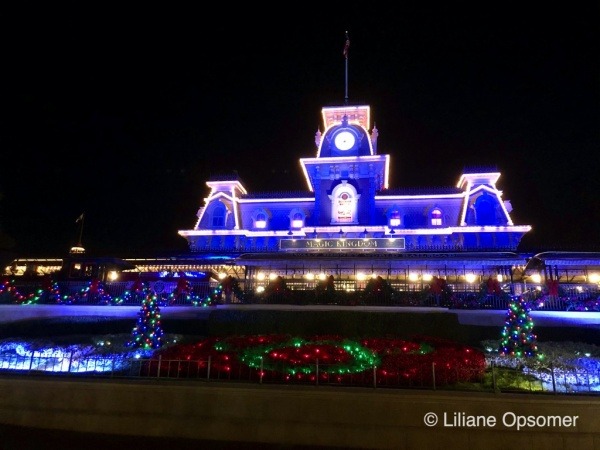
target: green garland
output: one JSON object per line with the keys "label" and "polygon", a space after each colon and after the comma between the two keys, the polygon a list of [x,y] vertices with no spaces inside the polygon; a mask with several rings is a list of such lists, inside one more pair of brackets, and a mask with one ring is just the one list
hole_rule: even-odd
{"label": "green garland", "polygon": [[291,375],[302,374],[310,374],[316,370],[316,361],[308,361],[304,363],[295,364],[272,360],[269,354],[278,349],[284,350],[291,347],[298,348],[308,345],[327,345],[343,349],[350,357],[349,361],[343,362],[325,363],[318,369],[322,373],[336,373],[341,375],[361,372],[379,365],[380,359],[374,352],[355,341],[349,340],[321,340],[307,341],[301,338],[295,337],[283,342],[250,347],[241,350],[239,354],[240,360],[252,368],[270,371],[280,371]]}

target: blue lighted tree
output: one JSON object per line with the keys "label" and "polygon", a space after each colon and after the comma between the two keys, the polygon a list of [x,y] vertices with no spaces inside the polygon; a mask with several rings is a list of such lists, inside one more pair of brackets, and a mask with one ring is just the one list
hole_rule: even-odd
{"label": "blue lighted tree", "polygon": [[160,309],[157,302],[157,296],[151,289],[147,289],[145,298],[138,314],[138,318],[135,326],[132,331],[131,340],[127,343],[127,347],[140,348],[147,350],[160,348],[162,344],[163,331],[160,318]]}
{"label": "blue lighted tree", "polygon": [[499,352],[503,355],[519,357],[534,357],[538,355],[537,336],[532,332],[534,324],[532,319],[529,314],[531,309],[526,300],[521,295],[517,298],[510,301],[508,312],[506,314],[505,325],[503,329]]}

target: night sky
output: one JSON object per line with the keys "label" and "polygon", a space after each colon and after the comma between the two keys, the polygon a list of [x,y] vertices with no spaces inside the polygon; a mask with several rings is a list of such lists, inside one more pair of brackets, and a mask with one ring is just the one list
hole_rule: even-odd
{"label": "night sky", "polygon": [[3,16],[9,27],[3,46],[0,205],[0,247],[19,257],[63,257],[78,238],[77,216],[85,212],[83,244],[90,254],[128,257],[187,252],[186,242],[176,231],[191,228],[208,189],[204,183],[212,175],[238,173],[250,192],[307,190],[298,159],[317,155],[313,136],[321,127],[321,107],[343,105],[345,88],[343,48],[346,29],[350,35],[348,103],[371,105],[372,118],[379,131],[378,152],[391,154],[390,188],[455,186],[465,166],[495,166],[502,174],[497,184],[513,207],[512,218],[516,225],[533,225],[533,230],[523,240],[521,250],[572,249],[600,251],[600,120],[599,7],[597,2],[527,5],[522,2],[495,2],[466,7],[448,2],[427,6],[425,2],[389,2],[393,7],[360,2],[286,4],[275,7],[223,5],[205,11],[197,6],[117,6],[107,2],[45,9],[27,3]]}

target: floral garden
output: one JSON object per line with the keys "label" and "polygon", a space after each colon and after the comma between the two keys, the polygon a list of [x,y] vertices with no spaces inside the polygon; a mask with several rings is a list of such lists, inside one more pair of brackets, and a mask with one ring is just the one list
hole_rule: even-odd
{"label": "floral garden", "polygon": [[[109,296],[101,283],[93,281],[85,288],[67,295],[61,294],[57,284],[48,278],[36,293],[22,294],[10,279],[3,279],[0,294],[24,305],[41,302],[63,304],[89,303],[90,299],[99,304],[142,304],[131,334],[94,337],[64,337],[58,340],[11,338],[0,341],[0,369],[11,371],[81,374],[145,377],[192,378],[198,379],[286,383],[333,384],[350,386],[448,388],[566,392],[600,392],[600,346],[579,343],[538,342],[530,312],[540,298],[513,297],[504,292],[496,280],[491,279],[481,285],[481,299],[490,296],[501,297],[507,305],[505,326],[498,330],[498,339],[481,342],[481,346],[472,346],[424,334],[409,337],[383,336],[355,337],[332,333],[319,334],[253,333],[206,337],[192,337],[165,333],[161,321],[161,307],[171,304],[179,296],[195,306],[213,306],[232,294],[243,297],[236,280],[229,276],[202,298],[195,296],[188,281],[182,277],[173,292],[166,297],[157,294],[149,285],[138,280],[120,297]],[[422,295],[437,306],[469,307],[459,303],[444,279],[435,277]],[[378,277],[369,281],[355,301],[374,305],[383,298],[393,299],[396,293],[386,281]],[[262,303],[286,302],[293,293],[287,288],[283,279],[274,279],[263,294]],[[317,285],[314,295],[318,303],[335,303],[341,299],[331,277]],[[551,286],[553,293],[558,293],[558,286]]]}
{"label": "floral garden", "polygon": [[529,303],[520,296],[512,300],[506,314],[505,326],[498,333],[498,339],[482,341],[480,346],[471,346],[434,336],[418,335],[405,339],[392,336],[352,338],[336,334],[303,335],[274,333],[202,337],[168,334],[163,328],[157,296],[147,293],[130,334],[95,336],[65,336],[55,339],[8,338],[0,341],[0,370],[23,373],[63,373],[99,376],[170,378],[268,383],[321,384],[363,387],[432,388],[502,391],[527,391],[581,393],[600,393],[600,347],[589,344],[566,342],[539,343],[533,329]]}

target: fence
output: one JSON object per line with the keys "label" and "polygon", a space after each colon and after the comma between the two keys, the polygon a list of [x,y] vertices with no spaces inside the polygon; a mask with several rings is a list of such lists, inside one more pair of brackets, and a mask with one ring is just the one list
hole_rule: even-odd
{"label": "fence", "polygon": [[[435,296],[426,290],[408,289],[404,290],[390,285],[388,289],[375,292],[364,289],[336,289],[332,291],[320,291],[316,289],[305,289],[300,285],[293,285],[294,289],[285,289],[275,292],[265,291],[261,293],[254,291],[243,291],[214,294],[220,284],[215,281],[208,282],[189,281],[187,292],[178,293],[178,281],[167,281],[158,280],[148,282],[148,286],[157,295],[160,306],[195,306],[200,302],[210,301],[216,303],[275,304],[317,304],[391,306],[422,306],[427,307],[438,306],[456,309],[478,309],[507,310],[511,297],[510,292],[522,292],[513,286],[505,287],[506,291],[498,294],[484,294],[470,290],[461,290],[462,286],[453,284],[453,292]],[[64,303],[75,304],[140,305],[145,297],[144,292],[130,293],[132,282],[106,282],[92,293],[89,289],[90,283],[78,281],[57,282],[53,289],[43,288],[39,282],[20,280],[8,289],[0,290],[0,303],[44,303],[49,304]],[[565,294],[561,296],[542,295],[539,290],[530,290],[520,293],[528,299],[532,310],[559,311],[590,311],[600,312],[600,292],[593,288],[583,291],[565,288]]]}
{"label": "fence", "polygon": [[80,357],[74,354],[61,356],[49,354],[34,354],[28,356],[14,355],[0,360],[0,372],[28,375],[109,378],[192,380],[203,382],[240,382],[264,384],[285,384],[323,386],[368,387],[377,388],[449,390],[489,392],[515,392],[600,395],[600,370],[573,368],[523,366],[518,368],[501,366],[489,360],[484,370],[458,365],[452,368],[439,367],[434,363],[426,367],[385,369],[372,367],[356,373],[342,373],[334,366],[321,363],[317,360],[312,363],[304,365],[302,370],[292,371],[271,366],[268,370],[263,367],[253,368],[239,364],[234,371],[209,358],[200,360],[172,360],[159,358],[132,358],[115,355]]}

